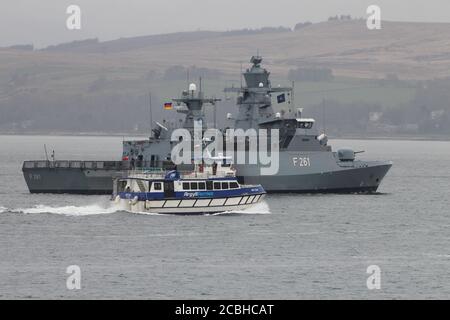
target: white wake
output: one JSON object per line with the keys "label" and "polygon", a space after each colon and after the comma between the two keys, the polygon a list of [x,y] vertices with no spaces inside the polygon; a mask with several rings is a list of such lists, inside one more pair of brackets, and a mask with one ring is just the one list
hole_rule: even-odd
{"label": "white wake", "polygon": [[268,205],[265,201],[262,201],[258,203],[253,205],[248,208],[243,210],[239,210],[227,211],[219,213],[214,214],[214,215],[233,214],[271,214],[270,209]]}
{"label": "white wake", "polygon": [[121,211],[124,211],[118,205],[114,204],[104,206],[97,204],[91,204],[93,205],[79,206],[57,206],[39,205],[29,208],[20,208],[7,211],[14,213],[31,214],[35,214],[44,213],[65,215],[72,216],[100,215],[101,214],[109,214]]}
{"label": "white wake", "polygon": [[[76,206],[72,205],[66,206],[60,206],[38,205],[28,208],[23,208],[11,209],[0,206],[0,213],[9,212],[9,213],[30,214],[56,214],[70,216],[83,216],[107,214],[111,214],[119,212],[127,212],[136,214],[153,215],[164,215],[164,214],[144,212],[131,212],[122,207],[120,204],[112,203],[113,202],[105,204],[94,204],[82,206]],[[231,214],[270,214],[270,210],[268,205],[264,200],[244,210],[227,211],[214,214],[212,215]]]}

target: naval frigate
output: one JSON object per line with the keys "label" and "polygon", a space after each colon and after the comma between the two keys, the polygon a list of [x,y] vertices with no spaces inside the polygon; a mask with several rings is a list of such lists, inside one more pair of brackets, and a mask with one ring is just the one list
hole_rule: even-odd
{"label": "naval frigate", "polygon": [[302,109],[295,107],[293,101],[294,92],[292,87],[272,87],[269,77],[270,73],[265,69],[261,67],[262,57],[254,55],[251,59],[252,66],[244,72],[245,86],[225,89],[226,92],[235,92],[239,95],[237,99],[238,111],[234,124],[234,128],[251,129],[279,129],[279,169],[276,175],[260,175],[260,164],[237,164],[237,173],[242,183],[262,184],[268,192],[294,192],[299,193],[330,192],[335,193],[358,192],[376,192],[382,180],[393,164],[389,161],[364,161],[356,159],[357,152],[350,149],[342,149],[334,152],[328,144],[328,139],[325,133],[319,134],[314,119],[302,118]]}
{"label": "naval frigate", "polygon": [[[120,178],[125,178],[129,171],[137,168],[154,169],[164,169],[171,170],[175,167],[171,159],[171,151],[173,146],[180,141],[171,139],[171,133],[176,127],[164,120],[152,122],[151,135],[148,139],[138,140],[123,140],[122,145],[123,150],[121,160],[111,161],[56,160],[54,156],[46,160],[34,160],[24,161],[22,169],[26,183],[31,193],[59,193],[82,194],[113,194],[113,180]],[[196,85],[191,84],[188,90],[184,90],[179,98],[172,99],[176,103],[175,112],[185,115],[182,127],[193,134],[195,122],[199,121],[205,123],[205,105],[215,105],[220,99],[205,97],[201,89],[197,91]],[[189,165],[184,167],[179,165],[180,169],[190,169]]]}
{"label": "naval frigate", "polygon": [[[238,111],[235,117],[229,113],[229,119],[234,121],[233,128],[250,129],[279,129],[279,171],[272,175],[261,175],[261,166],[257,164],[236,164],[237,176],[241,183],[250,184],[261,184],[267,192],[325,193],[372,192],[377,190],[382,180],[393,164],[388,161],[363,161],[356,158],[358,152],[348,149],[333,151],[325,134],[318,131],[314,119],[303,118],[302,109],[294,106],[293,87],[272,87],[269,77],[271,73],[261,66],[263,57],[253,55],[250,68],[243,73],[245,84],[238,88],[228,88],[224,91],[237,93],[237,101]],[[157,122],[150,139],[123,141],[123,150],[122,159],[118,161],[81,161],[65,160],[25,161],[23,165],[23,173],[30,192],[35,193],[70,193],[93,194],[112,194],[113,179],[124,176],[128,170],[138,167],[143,168],[174,168],[170,156],[172,148],[178,141],[171,141],[171,131],[175,128],[169,128],[167,124]],[[204,104],[215,104],[219,99],[205,98],[203,92],[193,85],[182,93],[181,97],[173,100],[177,105],[174,110],[185,115],[183,128],[193,131],[195,121],[205,123]]]}

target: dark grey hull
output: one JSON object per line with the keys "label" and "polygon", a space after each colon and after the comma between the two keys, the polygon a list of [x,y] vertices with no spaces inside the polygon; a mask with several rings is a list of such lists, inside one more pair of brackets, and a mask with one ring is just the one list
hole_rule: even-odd
{"label": "dark grey hull", "polygon": [[[385,163],[362,168],[347,168],[331,172],[304,174],[300,173],[287,175],[259,176],[237,176],[241,182],[247,184],[261,184],[267,192],[272,193],[359,193],[376,192],[382,180],[392,165]],[[112,194],[113,188],[113,178],[122,176],[125,171],[117,170],[83,169],[75,168],[24,168],[23,172],[26,183],[31,193],[56,193],[79,194]]]}
{"label": "dark grey hull", "polygon": [[121,176],[123,172],[112,170],[100,170],[96,169],[92,170],[69,168],[32,168],[30,169],[23,169],[24,178],[31,193],[56,193],[79,194],[86,194],[90,195],[99,194],[112,194],[113,186],[113,177]]}
{"label": "dark grey hull", "polygon": [[391,166],[391,164],[387,164],[361,168],[351,168],[343,170],[321,173],[288,175],[262,176],[242,176],[238,178],[242,183],[249,184],[262,184],[266,191],[270,193],[369,193],[376,192],[381,182]]}

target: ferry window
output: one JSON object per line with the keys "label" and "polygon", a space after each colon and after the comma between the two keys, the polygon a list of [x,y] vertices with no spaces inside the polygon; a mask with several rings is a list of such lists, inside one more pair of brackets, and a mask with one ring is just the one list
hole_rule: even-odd
{"label": "ferry window", "polygon": [[218,190],[222,189],[221,188],[220,182],[214,182],[214,189]]}
{"label": "ferry window", "polygon": [[161,182],[155,182],[154,185],[154,190],[162,190],[162,187]]}
{"label": "ferry window", "polygon": [[236,182],[230,182],[230,189],[238,188],[238,183]]}
{"label": "ferry window", "polygon": [[207,180],[206,185],[207,190],[213,190],[213,183],[212,181],[208,181]]}
{"label": "ferry window", "polygon": [[118,191],[120,192],[124,192],[125,189],[127,184],[127,181],[119,181],[119,189]]}
{"label": "ferry window", "polygon": [[228,189],[229,188],[228,183],[229,182],[222,182],[222,189]]}
{"label": "ferry window", "polygon": [[198,189],[198,183],[196,182],[191,182],[190,185],[192,190],[194,190]]}
{"label": "ferry window", "polygon": [[185,190],[189,190],[190,188],[190,184],[188,182],[184,182],[183,185],[183,189]]}
{"label": "ferry window", "polygon": [[205,190],[206,189],[206,185],[205,182],[200,182],[199,181],[198,186],[200,190]]}

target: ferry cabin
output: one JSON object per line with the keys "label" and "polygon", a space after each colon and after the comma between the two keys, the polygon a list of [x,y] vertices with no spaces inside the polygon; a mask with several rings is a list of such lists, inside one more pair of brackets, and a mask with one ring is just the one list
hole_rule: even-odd
{"label": "ferry cabin", "polygon": [[131,203],[146,202],[145,209],[152,208],[167,208],[212,207],[221,207],[249,205],[258,202],[265,193],[264,189],[260,186],[241,186],[235,178],[231,178],[191,179],[170,180],[168,179],[149,179],[134,177],[118,181],[117,190],[117,195],[122,199],[128,199]]}

